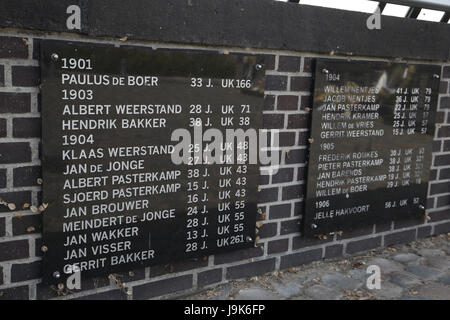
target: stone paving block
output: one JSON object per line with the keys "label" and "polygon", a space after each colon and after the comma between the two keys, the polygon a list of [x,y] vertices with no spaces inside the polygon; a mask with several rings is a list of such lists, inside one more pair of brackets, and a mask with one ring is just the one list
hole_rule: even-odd
{"label": "stone paving block", "polygon": [[427,266],[443,271],[446,271],[450,269],[450,258],[446,256],[431,256],[427,258],[424,264]]}
{"label": "stone paving block", "polygon": [[402,263],[406,263],[418,260],[420,258],[418,255],[411,253],[401,253],[396,255],[392,258],[396,261]]}
{"label": "stone paving block", "polygon": [[390,260],[383,258],[375,258],[370,260],[367,264],[367,266],[372,265],[376,265],[380,267],[382,275],[383,274],[388,274],[395,271],[402,271],[404,270],[404,266],[402,264],[392,260]]}
{"label": "stone paving block", "polygon": [[242,289],[234,296],[234,300],[279,300],[281,297],[278,295],[267,290],[263,288],[257,287],[249,287],[251,288],[246,288]]}
{"label": "stone paving block", "polygon": [[419,287],[417,290],[421,296],[426,297],[429,299],[444,300],[449,300],[450,298],[450,286],[445,285],[438,283],[429,283],[429,284]]}
{"label": "stone paving block", "polygon": [[389,275],[389,281],[393,283],[398,285],[403,288],[409,288],[422,284],[422,282],[415,276],[409,273],[405,272],[394,272]]}
{"label": "stone paving block", "polygon": [[426,257],[441,255],[445,255],[445,251],[444,251],[440,249],[435,249],[423,248],[425,249],[420,249],[418,252],[419,255]]}
{"label": "stone paving block", "polygon": [[373,294],[374,294],[377,299],[386,299],[390,300],[393,299],[397,299],[401,297],[404,291],[405,290],[401,287],[397,285],[390,282],[382,281],[380,289],[374,289],[369,291]]}
{"label": "stone paving block", "polygon": [[442,284],[450,286],[450,272],[437,279],[436,281]]}
{"label": "stone paving block", "polygon": [[407,266],[406,270],[411,273],[419,277],[419,278],[428,279],[426,280],[431,279],[439,277],[442,273],[442,272],[436,269],[418,265]]}
{"label": "stone paving block", "polygon": [[363,285],[363,282],[349,277],[347,277],[339,273],[329,273],[321,277],[322,283],[326,286],[331,288],[344,290],[345,289],[351,290],[355,290],[359,288]]}
{"label": "stone paving block", "polygon": [[311,298],[317,300],[338,300],[342,298],[343,294],[340,292],[334,289],[321,285],[315,285],[306,289],[306,294]]}
{"label": "stone paving block", "polygon": [[284,298],[287,298],[295,296],[299,294],[301,289],[301,287],[299,284],[293,283],[289,283],[285,284],[281,283],[277,285],[274,285],[275,290],[279,293],[278,294]]}

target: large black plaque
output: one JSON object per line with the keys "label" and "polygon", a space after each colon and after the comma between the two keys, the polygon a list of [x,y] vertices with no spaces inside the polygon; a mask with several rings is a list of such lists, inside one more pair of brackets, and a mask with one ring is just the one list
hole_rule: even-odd
{"label": "large black plaque", "polygon": [[43,144],[43,202],[49,205],[43,214],[44,281],[49,282],[61,282],[75,270],[80,270],[82,276],[103,275],[150,265],[161,264],[252,246],[254,242],[259,167],[255,164],[230,163],[227,158],[217,164],[205,164],[205,159],[196,157],[198,150],[205,150],[208,143],[198,144],[199,140],[191,140],[189,163],[174,165],[171,157],[178,142],[171,141],[171,135],[177,129],[186,129],[193,135],[202,123],[203,132],[213,127],[225,133],[225,129],[259,129],[261,125],[264,84],[264,72],[260,57],[254,56],[193,53],[128,47],[118,48],[111,46],[83,45],[66,42],[44,41],[41,45]]}
{"label": "large black plaque", "polygon": [[306,206],[304,229],[306,235],[315,235],[329,232],[350,230],[377,222],[416,218],[424,215],[427,194],[439,81],[440,66],[366,61],[351,61],[318,59],[316,66],[314,95]]}

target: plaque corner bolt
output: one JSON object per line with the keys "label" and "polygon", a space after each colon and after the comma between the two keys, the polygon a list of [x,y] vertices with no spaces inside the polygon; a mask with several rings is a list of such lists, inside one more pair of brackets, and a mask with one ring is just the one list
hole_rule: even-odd
{"label": "plaque corner bolt", "polygon": [[56,271],[54,272],[52,273],[54,274],[52,274],[54,278],[59,279],[61,276],[60,272]]}
{"label": "plaque corner bolt", "polygon": [[253,240],[251,236],[247,236],[246,239],[247,242],[252,242]]}
{"label": "plaque corner bolt", "polygon": [[256,64],[255,67],[257,71],[258,69],[258,71],[263,69],[263,65],[261,64]]}
{"label": "plaque corner bolt", "polygon": [[330,71],[324,68],[323,70],[322,68],[322,73],[326,74],[330,73],[328,72]]}
{"label": "plaque corner bolt", "polygon": [[51,54],[51,58],[53,61],[57,61],[59,58],[58,54],[54,53]]}
{"label": "plaque corner bolt", "polygon": [[419,204],[419,209],[424,210],[425,210],[425,206],[421,204],[420,206]]}
{"label": "plaque corner bolt", "polygon": [[440,77],[440,75],[438,74],[434,74],[433,77],[437,79],[441,78]]}
{"label": "plaque corner bolt", "polygon": [[318,226],[315,224],[311,224],[311,228],[313,229],[317,229]]}

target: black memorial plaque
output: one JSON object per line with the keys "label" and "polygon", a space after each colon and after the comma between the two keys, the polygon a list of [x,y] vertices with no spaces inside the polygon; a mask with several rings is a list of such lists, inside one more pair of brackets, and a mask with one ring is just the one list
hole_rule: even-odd
{"label": "black memorial plaque", "polygon": [[424,216],[428,186],[439,82],[440,66],[364,61],[353,61],[318,59],[316,64],[314,97],[306,202],[306,212],[303,225],[306,237],[330,232],[350,230],[375,223],[403,219],[412,219]]}
{"label": "black memorial plaque", "polygon": [[[163,264],[254,246],[259,168],[257,164],[232,163],[224,155],[221,163],[209,164],[204,156],[197,157],[199,151],[207,149],[208,143],[195,138],[194,133],[202,124],[203,133],[212,128],[224,133],[226,129],[261,128],[264,85],[264,72],[261,56],[209,54],[130,47],[117,48],[105,45],[85,45],[56,41],[43,41],[41,45],[41,57],[43,152],[43,202],[47,207],[43,214],[44,280],[49,283],[63,282],[73,271],[81,271],[81,276],[106,275],[150,265]],[[188,164],[175,164],[171,159],[178,141],[171,141],[172,134],[178,129],[188,130],[192,135]]]}

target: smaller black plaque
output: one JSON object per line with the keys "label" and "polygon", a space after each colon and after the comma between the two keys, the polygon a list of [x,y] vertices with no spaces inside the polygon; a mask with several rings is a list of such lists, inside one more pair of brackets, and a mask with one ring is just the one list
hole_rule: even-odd
{"label": "smaller black plaque", "polygon": [[349,230],[381,222],[424,216],[427,195],[438,93],[440,66],[366,61],[346,61],[318,59],[316,64],[314,97],[306,206],[304,221],[305,235],[310,236],[329,232]]}

